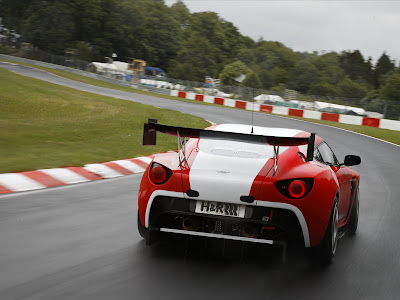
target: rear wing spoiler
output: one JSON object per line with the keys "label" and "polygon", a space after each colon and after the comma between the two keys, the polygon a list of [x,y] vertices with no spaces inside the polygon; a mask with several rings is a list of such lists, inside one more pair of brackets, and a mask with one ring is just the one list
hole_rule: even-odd
{"label": "rear wing spoiler", "polygon": [[157,131],[174,136],[190,138],[226,139],[246,142],[261,143],[265,143],[275,146],[273,147],[286,146],[293,146],[308,145],[306,161],[312,161],[313,159],[315,137],[315,133],[311,133],[310,137],[285,137],[269,136],[250,134],[209,130],[181,127],[159,124],[157,123],[157,119],[148,119],[148,123],[144,123],[143,141],[143,145],[156,145],[156,135]]}

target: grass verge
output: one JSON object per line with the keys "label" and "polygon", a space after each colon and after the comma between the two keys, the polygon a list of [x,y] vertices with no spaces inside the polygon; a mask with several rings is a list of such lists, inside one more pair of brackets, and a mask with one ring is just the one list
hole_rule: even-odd
{"label": "grass verge", "polygon": [[0,173],[33,170],[37,169],[70,166],[81,166],[88,163],[101,162],[140,156],[176,149],[176,137],[158,134],[158,146],[142,146],[142,136],[143,124],[150,117],[157,118],[160,123],[172,123],[182,127],[190,123],[192,127],[204,128],[210,124],[201,118],[174,111],[117,99],[96,95],[22,76],[1,68],[0,69]]}
{"label": "grass verge", "polygon": [[[179,101],[189,102],[193,103],[194,101],[177,97],[163,95],[139,90],[110,83],[67,72],[66,71],[56,70],[49,68],[37,66],[29,64],[0,59],[0,61],[5,61],[26,66],[40,69],[56,75],[80,82],[102,87],[124,91],[141,94]],[[315,123],[323,124],[356,132],[391,142],[400,145],[400,132],[398,131],[384,129],[372,127],[356,125],[345,124],[329,121],[302,118],[289,116],[284,116],[286,117],[295,119],[304,120]],[[195,101],[198,105],[205,105],[220,106],[218,105]],[[236,107],[231,109],[237,109]]]}

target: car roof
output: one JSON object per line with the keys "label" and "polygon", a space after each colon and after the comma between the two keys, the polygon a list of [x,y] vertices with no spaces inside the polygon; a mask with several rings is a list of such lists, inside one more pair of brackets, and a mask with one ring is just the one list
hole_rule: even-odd
{"label": "car roof", "polygon": [[272,136],[283,137],[293,137],[301,133],[308,133],[302,130],[286,128],[264,127],[247,125],[239,124],[221,124],[209,128],[216,131],[230,132],[243,133],[248,133],[246,134],[252,133],[253,128],[253,134],[258,135]]}

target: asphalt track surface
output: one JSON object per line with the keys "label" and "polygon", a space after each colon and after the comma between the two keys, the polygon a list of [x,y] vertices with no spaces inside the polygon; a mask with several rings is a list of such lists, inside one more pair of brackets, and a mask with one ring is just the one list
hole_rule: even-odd
{"label": "asphalt track surface", "polygon": [[[0,299],[247,299],[400,299],[400,217],[400,182],[399,147],[364,136],[330,127],[264,114],[254,113],[254,124],[264,126],[296,128],[317,133],[326,139],[342,162],[345,154],[354,154],[362,156],[362,165],[353,168],[361,174],[359,228],[355,237],[341,237],[334,262],[329,266],[321,266],[300,249],[290,250],[286,264],[279,264],[276,253],[270,249],[256,255],[246,254],[243,260],[222,260],[194,251],[185,257],[184,242],[179,240],[174,243],[161,243],[147,247],[136,230],[137,196],[141,175],[132,175],[120,178],[41,190],[0,196]],[[69,80],[29,68],[0,63],[0,67],[6,68],[18,73],[86,91],[172,109],[202,117],[216,123],[237,123],[250,124],[251,112],[163,99],[101,88]]]}

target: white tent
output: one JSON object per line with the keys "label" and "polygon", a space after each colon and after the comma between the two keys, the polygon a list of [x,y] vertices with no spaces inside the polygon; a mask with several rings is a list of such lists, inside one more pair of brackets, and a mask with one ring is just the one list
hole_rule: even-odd
{"label": "white tent", "polygon": [[285,100],[281,97],[277,95],[275,95],[261,94],[254,98],[254,101],[255,99],[257,103],[264,103],[264,101],[277,102],[285,102]]}
{"label": "white tent", "polygon": [[127,74],[132,74],[132,70],[128,70],[128,63],[117,61],[113,61],[113,63],[108,63],[92,62],[88,67],[89,70],[96,73],[109,73],[113,75],[121,75],[123,76]]}
{"label": "white tent", "polygon": [[356,107],[342,105],[329,103],[325,102],[315,101],[315,106],[316,110],[319,110],[329,108],[340,110],[344,110],[342,109],[354,111],[356,113],[360,115],[364,115],[366,113],[364,109]]}

